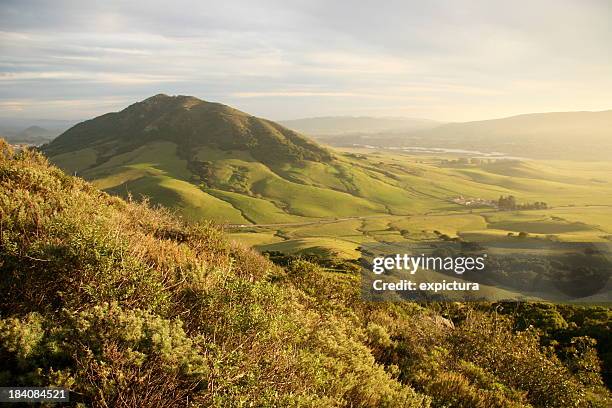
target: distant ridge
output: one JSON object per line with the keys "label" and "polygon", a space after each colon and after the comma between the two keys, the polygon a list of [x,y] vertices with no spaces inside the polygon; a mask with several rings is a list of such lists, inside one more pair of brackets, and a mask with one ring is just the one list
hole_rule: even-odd
{"label": "distant ridge", "polygon": [[426,119],[395,117],[344,116],[327,116],[280,121],[281,124],[291,129],[314,136],[323,135],[340,135],[348,133],[373,133],[387,131],[411,131],[427,129],[440,125],[440,122]]}
{"label": "distant ridge", "polygon": [[58,135],[59,132],[55,132],[51,130],[38,126],[34,125],[17,132],[13,132],[5,130],[0,132],[5,136],[6,140],[12,143],[22,143],[35,145],[39,145],[48,142]]}
{"label": "distant ridge", "polygon": [[514,156],[547,159],[609,160],[612,154],[612,110],[596,112],[583,111],[579,112],[557,112],[524,114],[504,118],[466,122],[448,123],[427,129],[398,132],[388,132],[382,131],[375,134],[364,135],[359,132],[338,136],[320,137],[316,140],[336,146],[352,146],[356,144],[364,144],[382,147],[395,147],[406,146],[470,150],[477,151],[500,152]]}

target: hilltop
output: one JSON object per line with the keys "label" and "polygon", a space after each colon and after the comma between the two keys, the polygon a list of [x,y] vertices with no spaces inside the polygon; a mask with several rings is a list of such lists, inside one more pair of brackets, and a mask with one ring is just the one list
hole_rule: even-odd
{"label": "hilltop", "polygon": [[0,130],[5,136],[6,140],[12,143],[39,145],[50,141],[60,133],[59,131],[50,130],[37,125],[33,125],[19,131],[13,130],[9,127],[3,127]]}
{"label": "hilltop", "polygon": [[183,215],[193,220],[210,219],[225,223],[254,223],[299,221],[307,218],[368,215],[390,213],[406,214],[419,207],[418,196],[400,187],[390,174],[382,172],[370,163],[356,161],[332,152],[306,137],[268,120],[255,117],[218,103],[205,102],[194,97],[158,95],[136,103],[119,112],[109,113],[74,126],[42,149],[51,161],[70,174],[78,174],[106,191],[123,196],[130,194],[149,196],[155,202],[180,210]]}
{"label": "hilltop", "polygon": [[332,156],[325,149],[296,133],[273,122],[253,116],[219,103],[207,102],[191,96],[171,96],[159,94],[131,105],[119,112],[109,113],[78,124],[66,131],[46,147],[45,151],[50,155],[57,155],[82,149],[93,148],[98,152],[98,162],[105,162],[112,156],[122,152],[130,151],[154,141],[162,141],[175,143],[180,154],[187,159],[194,155],[198,149],[205,148],[248,151],[254,158],[263,162],[290,162],[304,160],[328,161]]}
{"label": "hilltop", "polygon": [[0,118],[0,134],[6,136],[8,141],[19,143],[21,141],[13,138],[20,134],[27,136],[27,134],[33,131],[41,137],[40,143],[48,142],[62,133],[79,121],[73,120],[52,119],[34,118],[26,118],[6,116]]}
{"label": "hilltop", "polygon": [[15,140],[19,141],[28,142],[35,144],[41,144],[47,142],[56,136],[57,134],[47,129],[35,125],[27,128],[18,133],[15,137]]}

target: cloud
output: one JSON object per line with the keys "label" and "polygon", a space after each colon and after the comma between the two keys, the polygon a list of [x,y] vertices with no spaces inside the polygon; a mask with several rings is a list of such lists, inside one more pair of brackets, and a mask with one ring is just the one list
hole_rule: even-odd
{"label": "cloud", "polygon": [[65,71],[51,71],[49,72],[43,71],[33,72],[6,72],[0,73],[0,83],[5,81],[26,83],[34,81],[57,80],[61,80],[73,82],[95,82],[107,84],[122,85],[145,84],[158,84],[162,83],[183,81],[184,79],[179,77],[166,75],[156,75],[132,73],[101,73],[97,72],[93,73],[83,71],[79,72]]}
{"label": "cloud", "polygon": [[[532,111],[589,109],[612,93],[612,80],[608,79],[612,56],[608,51],[612,38],[609,28],[612,6],[608,1],[543,0],[538,2],[521,1],[504,3],[481,0],[443,1],[388,1],[383,8],[379,1],[362,0],[358,2],[310,0],[287,2],[278,0],[211,2],[177,0],[170,7],[163,1],[100,2],[5,0],[0,6],[0,103],[23,116],[49,117],[50,113],[71,118],[105,112],[111,102],[132,102],[159,92],[189,94],[207,99],[236,104],[238,108],[272,118],[335,114],[421,115],[437,119],[462,120]],[[88,101],[83,108],[69,101]],[[66,105],[64,112],[50,106]],[[48,105],[37,101],[57,101]]]}
{"label": "cloud", "polygon": [[336,97],[340,97],[363,96],[355,93],[345,92],[324,92],[302,91],[267,91],[265,92],[238,92],[231,94],[232,97],[243,98],[275,97],[327,97],[331,96]]}

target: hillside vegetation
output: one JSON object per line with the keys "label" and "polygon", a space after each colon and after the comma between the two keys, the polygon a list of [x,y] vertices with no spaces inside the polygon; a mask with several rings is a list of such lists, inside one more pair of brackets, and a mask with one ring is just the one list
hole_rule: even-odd
{"label": "hillside vegetation", "polygon": [[[590,337],[582,339],[564,361],[540,344],[540,329],[516,324],[512,317],[490,312],[487,305],[473,307],[457,304],[422,306],[412,303],[365,303],[360,300],[358,277],[351,263],[339,263],[332,271],[319,264],[300,259],[287,258],[277,265],[248,249],[226,241],[221,231],[209,224],[184,222],[165,211],[115,198],[49,164],[41,155],[27,150],[15,153],[0,141],[0,299],[0,385],[57,385],[72,389],[71,400],[92,407],[160,407],[203,406],[418,407],[603,407],[610,403],[600,375],[600,362]],[[609,325],[609,311],[601,308],[599,315],[591,314],[590,325]]]}

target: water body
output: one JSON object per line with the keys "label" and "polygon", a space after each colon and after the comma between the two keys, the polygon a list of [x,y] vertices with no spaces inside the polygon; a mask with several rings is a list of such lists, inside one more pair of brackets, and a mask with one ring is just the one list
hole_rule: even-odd
{"label": "water body", "polygon": [[370,149],[377,149],[399,151],[410,153],[433,154],[447,154],[462,155],[477,158],[491,158],[515,160],[526,160],[524,157],[510,156],[502,152],[484,152],[476,150],[457,149],[449,148],[434,147],[398,146],[385,147],[381,146],[376,146],[364,144],[353,144],[354,147],[360,147]]}

